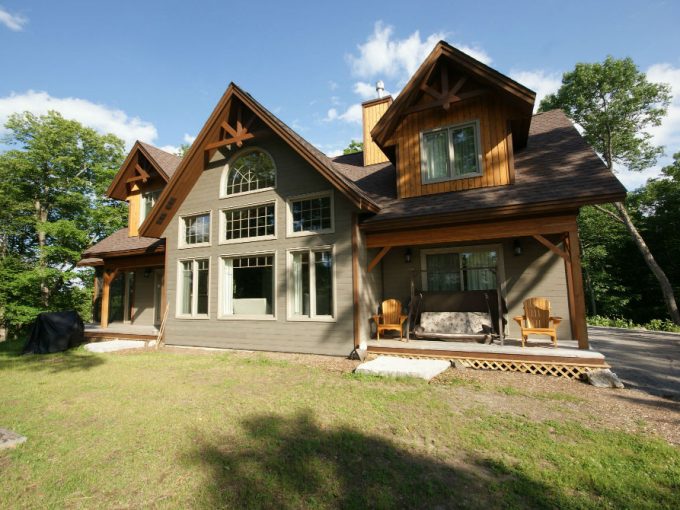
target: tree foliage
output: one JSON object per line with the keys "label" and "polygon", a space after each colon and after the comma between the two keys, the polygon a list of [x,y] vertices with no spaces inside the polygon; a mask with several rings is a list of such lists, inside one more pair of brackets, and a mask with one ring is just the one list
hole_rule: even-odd
{"label": "tree foliage", "polygon": [[344,155],[360,152],[362,152],[364,147],[363,146],[363,142],[355,140],[351,140],[347,148],[344,149],[343,152]]}
{"label": "tree foliage", "polygon": [[10,116],[5,126],[8,132],[2,142],[11,148],[0,155],[0,277],[0,321],[8,328],[19,328],[31,321],[39,311],[74,308],[88,316],[88,287],[92,271],[77,269],[76,264],[86,248],[124,225],[124,205],[105,197],[105,191],[123,160],[124,143],[113,135],[103,135],[74,121],[65,119],[55,111],[40,117],[27,112]]}

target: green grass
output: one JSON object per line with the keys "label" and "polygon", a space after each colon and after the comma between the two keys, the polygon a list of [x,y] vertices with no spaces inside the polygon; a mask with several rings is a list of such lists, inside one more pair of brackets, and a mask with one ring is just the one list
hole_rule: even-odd
{"label": "green grass", "polygon": [[80,350],[58,355],[19,357],[12,345],[0,344],[0,426],[28,435],[28,442],[13,450],[0,450],[0,508],[105,508],[136,507],[185,508],[612,508],[680,508],[680,450],[659,440],[608,429],[587,428],[571,420],[534,421],[519,415],[499,414],[477,397],[486,396],[505,399],[533,398],[536,406],[550,406],[553,400],[578,403],[579,399],[562,393],[529,394],[511,386],[497,388],[451,379],[435,385],[407,379],[392,380],[345,374],[256,354],[201,355],[164,352],[96,355]]}

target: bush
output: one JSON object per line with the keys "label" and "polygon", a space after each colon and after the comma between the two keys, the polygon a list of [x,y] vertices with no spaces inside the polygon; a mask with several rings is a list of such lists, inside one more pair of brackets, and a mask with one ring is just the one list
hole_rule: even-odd
{"label": "bush", "polygon": [[627,319],[619,317],[607,317],[596,315],[587,318],[587,323],[593,326],[612,327],[630,329],[644,329],[652,331],[675,332],[680,333],[680,327],[667,319],[654,319],[642,325],[634,323],[631,319]]}

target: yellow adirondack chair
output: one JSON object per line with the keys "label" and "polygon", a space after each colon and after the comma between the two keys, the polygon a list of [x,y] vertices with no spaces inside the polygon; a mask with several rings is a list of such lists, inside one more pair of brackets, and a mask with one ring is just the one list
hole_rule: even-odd
{"label": "yellow adirondack chair", "polygon": [[374,315],[373,318],[377,327],[377,340],[379,340],[381,331],[399,331],[400,335],[400,341],[403,337],[403,323],[407,320],[407,316],[402,314],[402,305],[400,301],[396,299],[389,299],[382,302],[381,308],[383,313]]}
{"label": "yellow adirondack chair", "polygon": [[522,347],[524,347],[530,334],[538,334],[547,335],[551,338],[554,347],[557,347],[557,327],[563,318],[551,316],[551,308],[550,301],[546,298],[536,297],[526,299],[523,303],[524,309],[524,315],[513,317],[521,329]]}

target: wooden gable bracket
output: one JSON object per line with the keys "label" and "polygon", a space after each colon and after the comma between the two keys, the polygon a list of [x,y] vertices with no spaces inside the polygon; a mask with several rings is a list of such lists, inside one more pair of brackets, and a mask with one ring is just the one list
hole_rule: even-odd
{"label": "wooden gable bracket", "polygon": [[571,263],[571,259],[569,254],[566,250],[561,249],[552,243],[540,234],[536,234],[532,236],[539,242],[551,251],[562,258],[568,263]]}
{"label": "wooden gable bracket", "polygon": [[126,182],[128,184],[142,180],[143,183],[146,183],[150,177],[149,173],[145,170],[137,163],[135,163],[134,168],[137,173],[137,175],[127,179]]}
{"label": "wooden gable bracket", "polygon": [[463,93],[459,93],[461,89],[467,80],[467,76],[462,76],[451,88],[449,85],[449,79],[448,68],[443,67],[441,74],[441,93],[429,85],[426,80],[421,84],[420,89],[434,99],[432,101],[419,105],[414,105],[406,110],[404,114],[412,113],[439,106],[448,111],[451,104],[478,96],[488,92],[483,88]]}
{"label": "wooden gable bracket", "polygon": [[373,270],[386,254],[390,251],[391,247],[392,246],[384,246],[380,251],[371,261],[368,266],[367,271],[370,272]]}
{"label": "wooden gable bracket", "polygon": [[[252,139],[255,135],[248,130],[255,118],[253,114],[244,125],[241,120],[242,114],[242,110],[240,106],[237,113],[236,128],[232,127],[226,119],[220,123],[220,135],[218,141],[207,144],[204,149],[206,154],[207,160],[211,158],[213,151],[222,147],[234,144],[238,147],[242,147],[245,140]],[[229,115],[229,108],[226,114],[227,120]]]}

